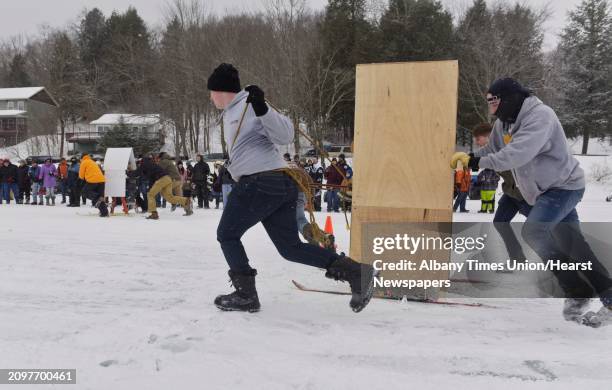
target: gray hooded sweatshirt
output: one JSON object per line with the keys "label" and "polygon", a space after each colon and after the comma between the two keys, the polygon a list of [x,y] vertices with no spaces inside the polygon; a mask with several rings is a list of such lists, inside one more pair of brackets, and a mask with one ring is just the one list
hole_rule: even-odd
{"label": "gray hooded sweatshirt", "polygon": [[271,108],[262,117],[257,117],[249,103],[239,134],[234,143],[234,139],[246,104],[247,92],[243,90],[236,95],[234,99],[226,108],[224,114],[224,136],[229,152],[229,162],[228,169],[234,179],[238,181],[240,177],[266,171],[274,170],[289,167],[275,145],[286,145],[292,142],[294,137],[294,128],[290,119]]}
{"label": "gray hooded sweatshirt", "polygon": [[[495,122],[489,142],[485,147],[475,152],[474,156],[481,157],[479,164],[480,168],[489,168],[498,172],[510,170],[520,191],[528,204],[533,205],[541,194],[551,189],[576,190],[584,188],[585,184],[584,172],[576,159],[572,155],[562,126],[553,110],[544,104],[537,97],[533,96],[525,100],[514,125],[509,128],[504,128],[504,124],[499,120]],[[504,141],[505,136],[512,139],[507,145]]]}

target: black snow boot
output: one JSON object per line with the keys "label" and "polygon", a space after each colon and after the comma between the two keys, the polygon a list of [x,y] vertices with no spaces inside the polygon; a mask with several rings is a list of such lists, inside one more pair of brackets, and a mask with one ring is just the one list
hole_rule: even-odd
{"label": "black snow boot", "polygon": [[214,303],[219,309],[226,311],[238,311],[257,312],[260,308],[260,304],[255,285],[255,277],[258,273],[254,268],[248,273],[238,273],[231,270],[228,273],[232,284],[235,289],[233,293],[225,295],[220,295],[215,298]]}
{"label": "black snow boot", "polygon": [[96,205],[99,210],[99,216],[102,217],[108,217],[109,215],[108,207],[105,201],[101,200]]}
{"label": "black snow boot", "polygon": [[350,306],[354,312],[359,312],[367,306],[373,294],[374,288],[374,278],[376,274],[372,266],[359,263],[346,256],[342,256],[331,264],[328,268],[325,276],[329,278],[349,283],[351,289],[352,295]]}

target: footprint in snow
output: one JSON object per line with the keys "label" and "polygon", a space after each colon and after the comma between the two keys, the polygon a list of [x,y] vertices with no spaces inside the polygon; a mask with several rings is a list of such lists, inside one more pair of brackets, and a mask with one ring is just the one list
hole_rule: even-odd
{"label": "footprint in snow", "polygon": [[174,353],[180,353],[185,352],[191,348],[189,347],[191,347],[189,343],[185,341],[177,341],[175,342],[162,344],[161,347],[162,349],[167,350]]}
{"label": "footprint in snow", "polygon": [[105,367],[109,367],[109,366],[118,364],[118,361],[116,360],[107,360],[100,363],[99,364],[100,366]]}

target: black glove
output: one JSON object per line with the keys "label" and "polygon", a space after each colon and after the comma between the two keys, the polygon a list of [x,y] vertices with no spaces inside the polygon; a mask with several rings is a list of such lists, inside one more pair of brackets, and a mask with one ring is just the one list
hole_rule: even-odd
{"label": "black glove", "polygon": [[470,168],[472,171],[477,172],[479,169],[479,163],[480,157],[475,157],[472,155],[469,161],[468,168]]}
{"label": "black glove", "polygon": [[263,91],[258,86],[254,85],[248,85],[245,89],[249,94],[247,98],[246,103],[250,102],[257,117],[265,115],[268,111],[268,107],[265,101],[265,95]]}

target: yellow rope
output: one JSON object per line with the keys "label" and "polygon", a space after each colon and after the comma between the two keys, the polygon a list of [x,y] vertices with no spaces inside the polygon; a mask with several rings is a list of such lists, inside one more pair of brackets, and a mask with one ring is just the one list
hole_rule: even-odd
{"label": "yellow rope", "polygon": [[[319,151],[322,157],[328,161],[330,165],[334,167],[338,173],[342,176],[344,182],[345,180],[348,184],[348,188],[351,188],[351,200],[352,198],[352,181],[346,177],[345,173],[339,168],[337,164],[335,166],[329,157],[328,153],[318,145],[315,141],[299,128],[298,124],[297,131]],[[346,229],[350,231],[350,224],[346,210],[346,205],[344,208],[344,213],[346,225]],[[276,111],[280,113],[280,110],[271,103],[270,101],[266,100],[266,103]],[[348,190],[343,192],[348,195]]]}
{"label": "yellow rope", "polygon": [[[305,195],[309,203],[313,201],[314,195],[310,186],[304,183],[306,180],[300,176],[296,169],[289,168],[285,168],[281,170],[294,180],[296,184]],[[329,237],[326,234],[320,227],[317,222],[312,208],[308,208],[308,210],[313,239],[317,242],[321,243],[326,247],[330,245]],[[304,173],[306,176],[307,174],[305,171]],[[310,178],[308,175],[308,181]]]}

